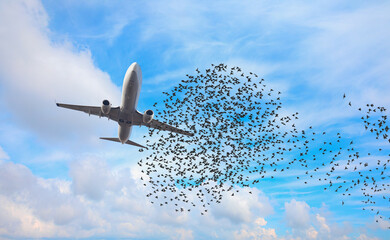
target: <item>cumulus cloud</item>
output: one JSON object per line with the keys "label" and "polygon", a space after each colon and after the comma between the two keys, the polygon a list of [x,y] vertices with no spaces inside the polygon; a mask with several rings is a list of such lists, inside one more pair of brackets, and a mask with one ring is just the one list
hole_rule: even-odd
{"label": "cumulus cloud", "polygon": [[75,193],[78,194],[84,195],[89,198],[95,200],[99,200],[103,198],[106,191],[110,190],[114,187],[115,183],[113,182],[114,178],[108,168],[104,161],[99,160],[95,158],[89,158],[82,161],[75,161],[71,164],[70,169],[70,176],[73,180],[72,185]]}
{"label": "cumulus cloud", "polygon": [[0,236],[6,236],[21,237],[26,236],[38,238],[44,236],[53,236],[55,227],[53,223],[41,221],[40,219],[36,217],[28,207],[22,204],[18,204],[14,202],[3,196],[0,196],[0,209],[2,213],[0,216]]}
{"label": "cumulus cloud", "polygon": [[326,222],[326,220],[324,216],[323,218],[320,214],[316,214],[316,220],[320,227],[321,231],[325,232],[330,233],[330,229]]}
{"label": "cumulus cloud", "polygon": [[63,109],[58,109],[55,105],[55,100],[78,104],[99,105],[103,99],[111,99],[114,104],[119,104],[120,93],[119,88],[112,83],[109,76],[94,65],[91,54],[88,50],[80,51],[74,48],[70,42],[54,43],[49,39],[48,17],[40,1],[36,0],[30,1],[0,1],[0,29],[0,49],[2,53],[0,57],[0,79],[2,106],[12,113],[13,118],[27,129],[31,130],[46,140],[60,139],[62,135],[70,134],[70,129],[76,130],[73,134],[80,137],[77,132],[85,133],[93,127],[97,128],[96,121],[81,117],[74,119],[73,114]]}
{"label": "cumulus cloud", "polygon": [[64,181],[58,180],[45,180],[32,174],[30,170],[23,165],[7,162],[0,165],[0,192],[2,212],[10,212],[10,215],[2,215],[0,226],[2,226],[5,235],[22,236],[47,236],[53,234],[60,229],[54,230],[60,226],[69,224],[76,219],[83,219],[84,210],[81,203],[72,198],[68,198],[69,193],[66,189],[67,185]]}
{"label": "cumulus cloud", "polygon": [[286,220],[287,224],[291,229],[291,231],[287,231],[286,235],[282,237],[286,239],[319,239],[323,240],[344,239],[351,239],[351,233],[356,233],[350,223],[348,222],[339,223],[333,219],[327,218],[328,214],[327,214],[309,206],[306,202],[302,201],[297,201],[293,198],[291,201],[285,203],[285,208]]}
{"label": "cumulus cloud", "polygon": [[304,202],[300,201],[295,201],[297,200],[293,199],[289,202],[285,202],[285,215],[287,223],[290,227],[297,228],[305,228],[309,225],[310,221],[310,217],[309,214],[310,208],[308,204]]}
{"label": "cumulus cloud", "polygon": [[[198,213],[202,210],[196,208],[191,212],[176,212],[173,206],[161,206],[151,204],[146,196],[149,191],[138,178],[139,174],[134,174],[129,168],[111,169],[104,160],[89,156],[72,162],[70,170],[71,181],[55,179],[44,179],[36,176],[24,165],[7,162],[0,165],[0,208],[6,212],[0,218],[0,236],[11,236],[22,237],[33,236],[38,238],[43,237],[89,237],[93,236],[142,237],[166,236],[175,239],[189,239],[204,235],[208,237],[213,230],[215,235],[228,239],[232,237],[234,233],[241,235],[254,230],[262,236],[275,236],[275,230],[270,228],[264,228],[267,223],[263,216],[271,214],[272,208],[267,198],[260,191],[254,192],[254,197],[244,190],[237,193],[235,198],[229,199],[224,209],[225,215],[221,216],[219,206],[210,206],[210,212],[204,216]],[[244,215],[237,214],[237,206],[243,209]]]}
{"label": "cumulus cloud", "polygon": [[[273,208],[270,203],[269,199],[259,190],[255,188],[250,190],[242,188],[238,188],[240,193],[239,195],[231,196],[231,193],[224,194],[223,201],[219,204],[214,207],[213,211],[214,215],[218,218],[224,218],[228,219],[234,223],[248,222],[252,221],[254,217],[259,216],[265,217],[273,213]],[[248,193],[252,190],[252,194]],[[229,211],[225,210],[229,209]]]}
{"label": "cumulus cloud", "polygon": [[275,232],[275,229],[270,228],[266,228],[258,227],[253,230],[251,230],[243,229],[238,232],[235,232],[234,235],[234,239],[241,240],[247,239],[258,240],[270,240],[277,239],[277,236]]}
{"label": "cumulus cloud", "polygon": [[250,224],[243,225],[243,226],[240,230],[235,232],[234,235],[234,239],[262,239],[266,240],[277,239],[277,236],[274,228],[267,228],[263,227],[268,223],[265,219],[260,217]]}
{"label": "cumulus cloud", "polygon": [[[145,196],[147,192],[135,173],[126,167],[114,170],[102,159],[93,156],[78,159],[70,164],[70,180],[40,178],[24,165],[7,162],[0,163],[0,213],[0,236],[47,238],[62,237],[100,237],[111,236],[131,238],[155,236],[180,239],[188,239],[211,235],[216,238],[259,239],[293,238],[308,239],[346,239],[351,229],[341,227],[322,215],[314,212],[306,202],[294,200],[285,203],[285,218],[293,236],[276,235],[275,229],[267,226],[266,218],[274,212],[267,196],[257,189],[251,189],[252,195],[243,189],[234,197],[226,195],[222,204],[213,206],[206,216],[200,216],[196,210],[190,213],[176,213],[173,208],[152,205]],[[370,49],[371,43],[378,43],[379,49],[387,49],[387,43],[374,39],[365,39],[362,49],[355,40],[374,25],[377,31],[382,31],[382,27],[374,24],[379,16],[387,22],[387,5],[348,14],[332,15],[329,22],[324,24],[329,15],[321,13],[327,6],[300,4],[291,11],[290,4],[284,6],[278,3],[267,8],[262,1],[254,8],[252,3],[237,6],[234,2],[215,3],[211,8],[195,2],[189,5],[173,1],[171,5],[152,3],[146,11],[155,18],[148,18],[142,37],[147,40],[166,34],[175,40],[175,47],[167,50],[165,58],[194,59],[199,62],[210,61],[209,57],[213,55],[229,59],[232,64],[237,62],[241,52],[279,48],[287,44],[268,44],[270,36],[238,36],[252,28],[265,28],[262,32],[281,23],[290,22],[299,27],[306,26],[307,22],[311,23],[310,28],[319,28],[319,33],[307,39],[313,41],[301,57],[308,61],[318,63],[318,67],[336,82],[343,78],[341,86],[352,86],[355,78],[345,78],[346,72],[371,60],[379,65],[366,72],[359,81],[360,86],[368,79],[378,76],[386,76],[388,62],[376,60],[371,56],[366,60],[359,62]],[[88,136],[88,129],[98,129],[103,125],[95,119],[55,107],[54,100],[83,104],[97,104],[104,98],[112,99],[114,104],[119,104],[120,90],[111,81],[109,76],[94,65],[91,53],[87,50],[80,51],[74,48],[70,42],[60,42],[54,43],[50,40],[49,19],[39,0],[25,1],[0,1],[0,52],[0,68],[1,104],[21,126],[48,140],[58,139],[65,135]],[[291,73],[293,67],[288,64],[257,63],[247,60],[243,64],[270,73],[285,69]],[[215,25],[215,31],[209,31],[215,22],[210,13],[215,9],[223,10],[224,20]],[[343,61],[343,65],[333,71],[333,55],[335,51]],[[344,31],[351,37],[343,40],[343,45],[353,44],[342,52],[344,46],[336,44],[338,39],[344,37]],[[168,72],[154,79],[160,80],[181,74]],[[0,159],[9,160],[8,156],[0,147]],[[120,34],[125,23],[114,28],[115,34]],[[358,29],[350,22],[362,20],[363,24]],[[216,31],[233,28],[241,30],[230,36],[231,31]],[[328,40],[322,49],[317,49],[315,44]],[[365,92],[375,100],[377,90]],[[387,39],[387,31],[377,33],[383,39]],[[351,63],[348,58],[351,52],[356,62]],[[283,49],[296,53],[303,49]],[[359,239],[370,239],[364,234],[360,234]],[[338,29],[339,19],[346,23]],[[311,84],[323,83],[323,77]],[[248,14],[236,15],[237,10]],[[206,29],[211,35],[203,34]],[[172,8],[165,12],[164,7]],[[380,226],[389,226],[386,222]]]}
{"label": "cumulus cloud", "polygon": [[[268,198],[261,192],[255,189],[240,189],[233,197],[229,198],[230,194],[226,194],[221,204],[211,205],[206,215],[200,215],[201,208],[195,208],[190,212],[176,212],[175,207],[170,205],[162,207],[158,204],[151,204],[146,195],[150,190],[139,178],[140,174],[136,168],[130,169],[126,167],[112,169],[102,158],[87,156],[72,163],[70,171],[71,180],[49,179],[41,178],[35,175],[24,165],[7,162],[0,164],[0,210],[4,213],[0,217],[0,236],[48,238],[63,237],[102,237],[137,238],[144,237],[155,238],[192,239],[205,238],[242,239],[347,239],[352,230],[348,225],[341,225],[334,222],[312,209],[306,202],[294,200],[285,203],[286,221],[292,232],[278,233],[273,226],[269,226],[267,218],[273,215],[273,208]],[[362,240],[367,235],[362,234]]]}
{"label": "cumulus cloud", "polygon": [[257,218],[255,221],[255,225],[256,224],[259,226],[264,226],[268,223],[267,222],[264,218],[259,217],[261,218]]}
{"label": "cumulus cloud", "polygon": [[306,230],[306,233],[307,239],[317,239],[318,233],[315,229],[314,227],[310,227],[310,228]]}
{"label": "cumulus cloud", "polygon": [[365,234],[361,234],[355,239],[358,240],[379,240],[379,238],[375,237],[369,237]]}
{"label": "cumulus cloud", "polygon": [[[175,213],[174,208],[160,208],[150,204],[145,196],[147,192],[140,183],[132,177],[129,169],[112,171],[104,160],[93,157],[87,157],[71,162],[69,174],[72,180],[44,179],[36,176],[24,165],[7,162],[0,165],[0,197],[2,212],[9,213],[1,216],[0,233],[4,236],[29,237],[80,237],[103,236],[138,237],[161,235],[179,239],[190,239],[195,235],[190,227],[201,221],[207,221],[215,229],[220,229],[218,235],[229,236],[220,223],[229,225],[233,232],[235,223],[250,222],[259,212],[264,216],[272,209],[264,196],[251,196],[243,190],[244,197],[237,193],[237,198],[229,200],[223,211],[224,217],[217,212],[201,218],[193,213]],[[48,140],[59,140],[60,136],[71,134],[77,136],[86,135],[89,128],[98,128],[95,120],[55,107],[54,100],[80,104],[98,104],[104,98],[112,99],[114,104],[119,104],[120,91],[111,81],[108,75],[94,65],[91,54],[88,50],[80,51],[74,48],[70,42],[52,42],[49,37],[48,23],[49,19],[40,1],[1,1],[0,6],[0,22],[1,32],[0,83],[3,102],[13,104],[4,106],[23,127]],[[237,205],[243,208],[243,212],[237,211]],[[220,218],[228,219],[220,222]]]}

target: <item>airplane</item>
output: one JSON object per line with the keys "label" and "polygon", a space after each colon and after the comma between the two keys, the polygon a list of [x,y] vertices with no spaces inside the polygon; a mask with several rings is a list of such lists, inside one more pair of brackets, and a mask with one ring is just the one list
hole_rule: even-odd
{"label": "airplane", "polygon": [[189,136],[194,136],[192,132],[185,131],[154,119],[154,112],[150,109],[142,113],[136,109],[142,83],[142,74],[141,69],[138,63],[134,62],[129,67],[125,75],[123,83],[121,105],[117,107],[111,107],[112,104],[107,99],[103,100],[101,106],[86,106],[57,103],[56,106],[70,109],[84,112],[90,115],[95,115],[101,117],[107,117],[107,118],[117,122],[119,126],[118,138],[102,137],[100,139],[118,142],[144,148],[146,147],[130,140],[129,139],[132,130],[132,126],[145,126],[161,130],[165,130]]}

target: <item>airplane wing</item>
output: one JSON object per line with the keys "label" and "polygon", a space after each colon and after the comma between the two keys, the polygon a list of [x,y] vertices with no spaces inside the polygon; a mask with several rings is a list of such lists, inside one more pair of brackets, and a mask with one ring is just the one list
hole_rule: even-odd
{"label": "airplane wing", "polygon": [[[128,140],[124,143],[131,145],[147,149],[148,148],[144,146],[130,140]],[[120,138],[114,138],[100,137],[100,139],[112,141],[121,143],[122,142],[118,139]]]}
{"label": "airplane wing", "polygon": [[166,130],[177,133],[189,136],[194,136],[194,134],[190,132],[182,130],[178,128],[171,126],[167,124],[154,119],[151,119],[153,120],[149,123],[143,123],[145,126],[161,130]]}
{"label": "airplane wing", "polygon": [[119,118],[119,107],[111,108],[109,114],[105,114],[101,111],[101,107],[92,106],[88,106],[74,105],[68,104],[56,103],[57,106],[70,109],[84,112],[90,115],[95,115],[101,117],[106,117],[117,122],[118,122]]}
{"label": "airplane wing", "polygon": [[165,130],[181,134],[189,136],[194,136],[194,134],[190,132],[180,129],[154,119],[149,123],[144,123],[142,120],[143,114],[137,111],[136,113],[137,117],[133,120],[137,120],[139,121],[134,121],[134,123],[137,123],[133,125],[141,125],[160,130]]}

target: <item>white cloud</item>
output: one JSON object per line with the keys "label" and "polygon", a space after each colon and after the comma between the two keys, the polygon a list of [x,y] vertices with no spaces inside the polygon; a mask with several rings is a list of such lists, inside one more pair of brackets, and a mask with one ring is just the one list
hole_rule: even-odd
{"label": "white cloud", "polygon": [[261,218],[257,218],[255,221],[256,224],[260,226],[264,226],[268,223],[267,222],[264,218],[259,217]]}
{"label": "white cloud", "polygon": [[240,66],[244,69],[249,69],[261,75],[265,74],[269,76],[266,80],[280,86],[288,98],[287,102],[293,100],[295,109],[308,116],[304,120],[311,120],[312,124],[325,125],[333,120],[341,120],[357,114],[341,103],[342,94],[346,92],[349,100],[356,106],[371,102],[387,105],[390,101],[386,94],[390,89],[389,81],[385,78],[390,74],[388,57],[390,51],[389,32],[386,27],[390,19],[389,14],[390,4],[383,2],[368,4],[357,4],[352,7],[336,1],[303,3],[299,1],[288,3],[257,1],[248,1],[238,4],[234,1],[214,2],[206,6],[194,1],[173,1],[169,3],[152,2],[145,8],[146,24],[141,33],[146,41],[157,38],[171,42],[172,47],[165,50],[165,63],[180,60],[189,61],[189,65],[203,67],[213,61],[221,61]]}
{"label": "white cloud", "polygon": [[375,224],[374,222],[373,226],[378,227],[381,229],[386,230],[388,230],[390,227],[390,221],[384,219],[379,216],[375,216]]}
{"label": "white cloud", "polygon": [[309,214],[310,208],[308,204],[304,202],[300,201],[295,201],[297,200],[293,199],[289,202],[285,202],[285,211],[287,224],[291,227],[296,228],[306,228],[308,227],[310,222],[310,218]]}
{"label": "white cloud", "polygon": [[263,227],[268,223],[265,219],[260,217],[261,218],[257,218],[254,222],[248,224],[244,224],[241,228],[241,229],[235,232],[234,233],[234,239],[259,239],[266,240],[277,239],[277,236],[274,228],[267,228]]}
{"label": "white cloud", "polygon": [[234,239],[241,240],[247,239],[258,240],[271,240],[278,239],[276,234],[275,229],[270,228],[266,228],[258,227],[257,229],[251,230],[243,229],[234,233]]}
{"label": "white cloud", "polygon": [[5,152],[1,146],[0,147],[0,161],[3,160],[8,160],[9,158],[9,157],[6,152]]}
{"label": "white cloud", "polygon": [[318,233],[315,229],[314,227],[310,227],[310,228],[306,230],[306,233],[307,239],[317,239]]}
{"label": "white cloud", "polygon": [[316,219],[320,227],[321,231],[323,231],[329,233],[330,233],[330,229],[326,222],[326,220],[324,216],[323,218],[320,214],[316,214]]}
{"label": "white cloud", "polygon": [[[0,165],[0,203],[6,214],[12,210],[12,214],[3,215],[0,219],[0,235],[22,237],[33,236],[38,238],[45,237],[99,237],[107,236],[130,237],[134,238],[143,237],[169,236],[178,239],[195,239],[197,235],[202,234],[209,236],[213,230],[216,235],[226,238],[232,238],[234,232],[240,232],[242,222],[252,226],[264,236],[275,236],[275,230],[263,228],[267,222],[264,218],[258,216],[264,216],[271,213],[272,207],[265,196],[257,190],[251,189],[257,196],[250,196],[246,189],[242,189],[224,205],[219,206],[210,206],[209,213],[203,216],[198,213],[202,210],[194,207],[191,212],[177,213],[172,206],[161,206],[151,204],[146,196],[149,191],[137,177],[126,167],[114,170],[107,166],[104,160],[89,156],[72,162],[70,173],[72,180],[68,181],[56,179],[44,179],[36,176],[24,165],[8,162]],[[245,214],[241,215],[237,213],[238,205]],[[218,207],[225,206],[223,217]]]}
{"label": "white cloud", "polygon": [[[20,210],[22,213],[26,208],[26,215],[18,215],[13,216],[16,222],[11,226],[16,229],[28,227],[29,231],[35,229],[38,235],[41,228],[35,228],[37,223],[40,226],[51,225],[50,230],[55,225],[65,225],[70,223],[76,219],[82,219],[83,211],[80,203],[71,198],[67,198],[67,191],[62,189],[67,186],[59,180],[53,181],[46,181],[33,175],[29,169],[22,165],[7,162],[0,165],[0,195],[4,204],[0,204],[9,210],[14,208],[16,214]],[[27,220],[22,222],[22,225],[18,226],[18,217]],[[4,222],[0,224],[2,227],[7,220],[6,214],[3,219]],[[6,229],[11,235],[12,230]],[[30,222],[31,226],[24,226]],[[23,233],[26,234],[28,235],[28,231]],[[40,236],[46,236],[45,234]]]}
{"label": "white cloud", "polygon": [[[95,237],[114,236],[131,238],[153,236],[178,238],[195,238],[200,233],[227,238],[244,238],[277,239],[275,228],[265,228],[267,221],[263,219],[274,212],[268,198],[260,191],[252,188],[253,195],[242,189],[235,197],[226,196],[222,204],[214,206],[206,216],[200,217],[194,213],[176,214],[173,209],[149,204],[145,197],[146,191],[130,170],[125,168],[112,171],[104,160],[92,157],[78,159],[71,164],[70,174],[72,181],[39,178],[23,165],[8,163],[0,164],[0,212],[5,212],[0,217],[0,235],[22,237]],[[1,1],[0,6],[0,38],[0,80],[2,103],[13,114],[13,118],[44,138],[57,140],[64,135],[73,134],[78,137],[85,136],[90,128],[99,129],[102,123],[89,117],[55,108],[54,99],[83,104],[95,104],[107,97],[119,104],[120,91],[111,82],[108,75],[94,66],[90,51],[76,51],[70,43],[53,43],[48,36],[48,17],[39,1]],[[209,61],[210,55],[225,52],[224,58],[231,57],[231,61],[261,69],[268,74],[286,68],[290,63],[277,65],[266,63],[244,63],[232,54],[263,44],[258,50],[267,49],[267,45],[260,41],[265,36],[256,36],[246,45],[242,43],[246,36],[230,42],[229,31],[220,35],[220,31],[209,31],[215,22],[209,11],[221,10],[221,20],[213,29],[239,29],[264,28],[264,33],[270,30],[267,26],[275,27],[280,23],[292,22],[299,27],[311,22],[311,27],[322,29],[308,40],[319,40],[308,48],[303,57],[307,61],[319,60],[318,65],[324,72],[331,70],[328,74],[311,83],[321,85],[325,76],[336,81],[342,80],[340,86],[353,86],[355,78],[348,78],[347,70],[363,62],[350,62],[351,52],[354,59],[362,59],[373,43],[379,43],[379,48],[387,50],[387,43],[381,45],[378,39],[365,39],[362,50],[356,40],[373,25],[377,31],[381,31],[381,26],[375,26],[376,15],[387,20],[387,5],[371,9],[370,16],[364,11],[356,11],[356,16],[348,14],[330,17],[331,22],[323,23],[329,15],[322,13],[323,6],[300,4],[292,11],[289,4],[284,6],[278,3],[268,8],[262,1],[255,7],[251,4],[237,5],[232,2],[214,3],[213,7],[195,3],[187,5],[173,1],[172,5],[160,4],[151,4],[150,13],[157,16],[151,20],[150,29],[145,28],[144,39],[150,39],[159,34],[173,34],[177,45],[166,51],[166,60],[177,54],[184,58],[193,55],[198,62]],[[308,203],[294,200],[285,203],[286,219],[294,234],[302,239],[346,239],[347,232],[320,214],[312,215]],[[386,76],[388,62],[384,61],[363,76],[366,80],[379,75]],[[363,99],[377,100],[378,86],[386,85],[382,90],[387,92],[388,86],[378,80],[373,82],[372,89],[365,92]],[[333,57],[328,52],[335,52],[344,64],[338,68],[333,69]],[[355,20],[360,23],[361,15],[363,20],[362,30],[350,24]],[[114,31],[118,35],[124,26],[120,20]],[[345,37],[343,32],[350,33],[351,37],[339,43],[338,39]],[[339,19],[349,21],[338,30]],[[316,48],[329,39],[323,50]],[[387,32],[380,32],[380,38],[387,38]],[[168,72],[160,80],[175,75]],[[324,108],[327,116],[335,111]],[[205,36],[203,27],[213,35]],[[0,157],[8,158],[0,149]],[[356,45],[342,49],[351,42]],[[361,239],[368,238],[365,234],[360,234]],[[358,88],[365,81],[360,79]],[[173,11],[164,11],[172,6]],[[305,108],[314,109],[311,104]],[[236,12],[246,12],[237,16]],[[195,41],[188,41],[196,36]]]}
{"label": "white cloud", "polygon": [[40,1],[0,1],[0,29],[0,49],[2,53],[0,57],[0,79],[2,106],[11,112],[14,119],[26,128],[31,130],[47,141],[61,139],[63,135],[85,136],[91,128],[97,129],[97,120],[89,119],[81,113],[76,114],[64,109],[60,109],[55,106],[55,100],[78,104],[100,105],[102,99],[111,99],[114,105],[119,103],[120,93],[119,88],[112,83],[109,76],[94,65],[90,52],[86,51],[81,52],[74,49],[71,43],[52,43],[48,36],[48,17]]}
{"label": "white cloud", "polygon": [[293,199],[289,202],[286,202],[285,205],[286,223],[290,226],[291,230],[286,232],[285,239],[314,239],[329,240],[338,239],[343,240],[351,239],[351,233],[356,233],[353,228],[349,222],[338,223],[334,219],[330,218],[328,210],[324,209],[320,209],[312,208],[305,202]]}
{"label": "white cloud", "polygon": [[365,234],[361,234],[355,239],[358,240],[379,240],[379,238],[375,237],[369,237]]}
{"label": "white cloud", "polygon": [[[75,161],[71,164],[70,169],[70,176],[73,180],[73,184],[72,186],[76,194],[84,195],[89,198],[95,200],[99,200],[103,198],[106,191],[115,190],[111,188],[115,187],[114,178],[108,168],[104,161],[97,159],[93,158],[89,158],[82,161]],[[121,189],[117,189],[118,191]]]}
{"label": "white cloud", "polygon": [[[238,186],[236,190],[239,190],[239,194],[235,193],[235,195],[231,196],[232,192],[226,192],[223,198],[224,200],[213,209],[213,214],[218,218],[225,218],[229,220],[234,223],[248,222],[252,221],[254,217],[259,216],[265,217],[273,213],[273,208],[270,203],[269,199],[259,190],[255,188],[252,189],[240,188]],[[252,194],[248,193],[252,190]],[[229,211],[225,210],[229,209]]]}
{"label": "white cloud", "polygon": [[173,237],[173,239],[184,240],[188,240],[186,239],[190,240],[194,239],[193,235],[193,231],[188,229],[179,229],[176,231],[178,235],[177,237]]}
{"label": "white cloud", "polygon": [[[268,199],[263,193],[255,189],[245,189],[239,188],[234,197],[229,198],[230,193],[225,193],[221,204],[211,205],[206,215],[200,215],[201,208],[194,207],[191,212],[176,212],[173,206],[162,206],[151,204],[146,196],[149,190],[139,178],[140,174],[136,170],[125,167],[115,169],[108,167],[104,160],[87,156],[72,163],[71,170],[71,181],[56,179],[44,179],[36,176],[24,165],[7,162],[0,165],[0,211],[7,213],[0,216],[0,236],[48,238],[65,237],[102,237],[137,238],[141,237],[158,238],[169,237],[175,239],[196,239],[201,236],[209,238],[242,239],[347,239],[352,230],[347,224],[340,225],[329,220],[322,214],[317,213],[306,202],[293,200],[285,203],[286,219],[292,230],[292,235],[280,233],[276,235],[276,229],[268,226],[268,222],[265,218],[272,214],[273,208]],[[247,192],[253,191],[252,195]]]}
{"label": "white cloud", "polygon": [[38,238],[48,236],[53,236],[55,231],[55,227],[54,223],[42,221],[33,214],[32,210],[25,205],[16,203],[3,196],[0,196],[0,210],[2,213],[0,216],[0,235],[6,236],[21,237],[26,236]]}

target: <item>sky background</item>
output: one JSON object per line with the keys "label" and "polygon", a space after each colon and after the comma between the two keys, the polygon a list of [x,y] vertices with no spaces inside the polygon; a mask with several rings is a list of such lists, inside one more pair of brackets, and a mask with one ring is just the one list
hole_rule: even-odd
{"label": "sky background", "polygon": [[[357,191],[343,207],[340,196],[333,192],[324,192],[321,184],[304,185],[294,177],[280,176],[268,183],[240,191],[235,197],[226,196],[221,204],[212,206],[208,214],[202,216],[198,210],[187,213],[175,213],[174,208],[151,205],[145,196],[147,192],[139,178],[141,174],[136,162],[146,155],[134,147],[98,140],[101,136],[116,137],[117,123],[80,113],[57,108],[55,102],[61,102],[100,106],[102,99],[109,99],[114,106],[119,105],[124,74],[131,62],[138,62],[142,68],[143,80],[138,108],[141,112],[152,108],[152,103],[164,99],[162,92],[171,89],[189,74],[195,74],[195,68],[203,69],[222,62],[230,66],[239,66],[246,72],[254,72],[265,79],[267,84],[283,93],[282,98],[286,113],[300,112],[298,124],[302,129],[311,126],[326,131],[341,130],[348,139],[355,139],[362,152],[373,151],[379,146],[385,150],[377,158],[385,158],[390,152],[389,144],[367,133],[359,120],[360,114],[341,99],[344,92],[355,107],[369,103],[390,108],[390,2],[383,1],[244,1],[119,1],[0,0],[0,170],[0,238],[76,238],[186,239],[390,239],[389,221],[381,220],[373,213],[361,210],[361,195]],[[130,139],[141,144],[145,141],[142,136],[148,132],[146,128],[135,128]],[[378,205],[383,215],[389,217],[389,204]]]}

